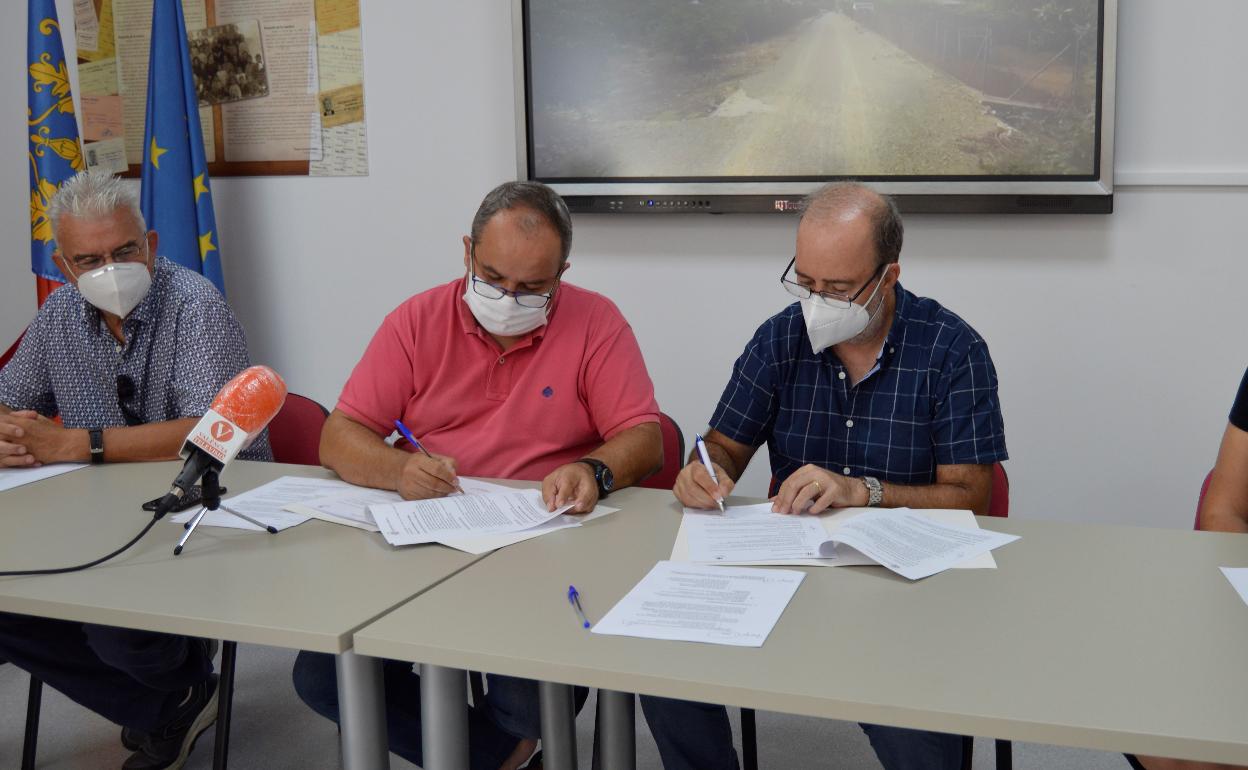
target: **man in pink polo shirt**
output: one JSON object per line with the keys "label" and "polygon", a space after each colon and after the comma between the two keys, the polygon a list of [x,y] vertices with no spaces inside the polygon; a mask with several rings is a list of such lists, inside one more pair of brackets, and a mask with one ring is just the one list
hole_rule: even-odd
{"label": "man in pink polo shirt", "polygon": [[[636,338],[615,305],[602,295],[562,282],[571,246],[572,224],[566,206],[554,191],[537,182],[508,182],[491,191],[483,201],[464,240],[464,276],[410,298],[386,317],[349,379],[323,431],[320,448],[322,462],[350,483],[397,491],[408,500],[443,496],[455,490],[458,474],[539,481],[549,508],[572,503],[576,512],[588,512],[614,489],[630,485],[659,469],[663,462],[658,405]],[[470,711],[471,767],[476,770],[519,767],[533,752],[540,734],[537,686],[533,681],[490,675],[486,704]],[[384,662],[390,749],[417,765],[422,764],[419,680],[410,663]],[[301,652],[295,664],[294,679],[299,696],[320,714],[338,721],[335,666],[332,655]],[[431,455],[384,443],[400,418]]]}

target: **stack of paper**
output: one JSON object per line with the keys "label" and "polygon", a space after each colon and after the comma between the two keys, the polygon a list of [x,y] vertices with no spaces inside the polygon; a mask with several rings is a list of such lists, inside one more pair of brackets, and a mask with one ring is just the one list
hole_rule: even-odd
{"label": "stack of paper", "polygon": [[[339,493],[352,486],[340,480],[285,476],[258,487],[223,500],[221,510],[210,512],[201,520],[201,525],[260,531],[265,530],[237,516],[232,515],[231,511],[236,511],[281,531],[307,521],[310,516],[290,511],[293,503],[322,497],[332,493]],[[177,523],[185,523],[195,516],[197,508],[173,516],[170,520]]]}
{"label": "stack of paper", "polygon": [[980,530],[970,511],[890,509],[847,509],[817,516],[786,516],[772,513],[770,503],[751,506],[730,507],[724,515],[686,509],[673,551],[672,560],[714,564],[782,564],[815,566],[882,565],[912,580],[926,577],[952,567],[973,568],[996,567],[989,551],[1015,540],[1017,536]]}
{"label": "stack of paper", "polygon": [[[340,480],[286,476],[223,501],[221,510],[205,515],[201,525],[263,531],[258,527],[230,512],[236,511],[281,531],[312,518],[381,533],[394,545],[436,542],[477,555],[617,512],[616,508],[599,506],[585,516],[565,514],[570,506],[548,513],[538,491],[517,489],[472,478],[459,478],[463,494],[429,501],[404,501],[397,493],[352,485]],[[170,518],[181,524],[191,519],[198,511],[192,510]],[[386,529],[379,527],[378,513]]]}
{"label": "stack of paper", "polygon": [[599,634],[756,647],[762,645],[795,593],[805,575],[799,571],[717,567],[667,562],[658,563],[591,631]]}

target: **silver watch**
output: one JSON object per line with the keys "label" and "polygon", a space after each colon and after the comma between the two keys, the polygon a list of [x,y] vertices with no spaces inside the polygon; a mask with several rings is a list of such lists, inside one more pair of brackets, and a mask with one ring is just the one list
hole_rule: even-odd
{"label": "silver watch", "polygon": [[876,478],[868,476],[863,476],[862,481],[868,492],[869,497],[867,505],[870,507],[877,507],[881,505],[883,496],[883,490],[881,482]]}

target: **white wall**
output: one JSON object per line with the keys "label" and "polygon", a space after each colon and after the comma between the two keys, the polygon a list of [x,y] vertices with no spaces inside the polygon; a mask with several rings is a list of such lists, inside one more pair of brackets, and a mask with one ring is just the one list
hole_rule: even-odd
{"label": "white wall", "polygon": [[[1248,282],[1239,225],[1248,214],[1248,188],[1159,186],[1122,189],[1112,217],[911,217],[903,260],[903,282],[912,290],[935,297],[968,319],[988,340],[1000,374],[1009,448],[1013,515],[1189,527],[1198,484],[1211,464],[1239,378],[1247,364],[1243,293]],[[229,298],[247,328],[253,359],[276,366],[293,389],[330,404],[383,314],[410,294],[459,274],[462,236],[484,191],[514,174],[510,15],[506,0],[453,3],[387,3],[365,2],[366,71],[372,175],[364,179],[218,179],[213,182]],[[787,302],[776,280],[793,248],[794,220],[759,216],[577,217],[571,280],[611,295],[633,322],[664,407],[690,433],[704,427],[736,356],[757,324]],[[1243,106],[1233,104],[1247,57],[1233,36],[1248,22],[1248,4],[1225,0],[1189,4],[1123,0],[1119,62],[1120,166],[1140,181],[1162,185],[1191,173],[1241,172],[1248,179],[1248,152],[1235,130]],[[0,187],[0,228],[10,249],[0,268],[0,343],[14,338],[35,309],[29,268],[24,113],[24,11],[14,2],[0,29]],[[757,460],[745,481],[748,492],[761,493],[767,469]]]}

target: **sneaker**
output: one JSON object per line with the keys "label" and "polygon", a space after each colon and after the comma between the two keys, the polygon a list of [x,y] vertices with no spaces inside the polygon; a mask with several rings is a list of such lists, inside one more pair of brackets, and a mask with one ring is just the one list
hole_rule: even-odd
{"label": "sneaker", "polygon": [[213,674],[206,681],[191,688],[184,702],[180,704],[174,717],[159,729],[143,737],[140,747],[123,763],[123,770],[177,770],[183,766],[192,750],[198,737],[215,722],[217,715],[218,676]]}
{"label": "sneaker", "polygon": [[[121,744],[128,750],[134,752],[139,750],[148,736],[145,732],[135,728],[123,727],[121,731]],[[191,641],[202,645],[206,656],[211,661],[215,660],[220,644],[218,640],[214,639],[195,638]]]}

